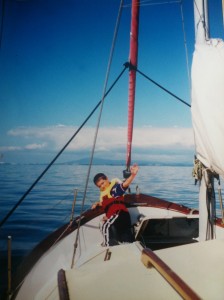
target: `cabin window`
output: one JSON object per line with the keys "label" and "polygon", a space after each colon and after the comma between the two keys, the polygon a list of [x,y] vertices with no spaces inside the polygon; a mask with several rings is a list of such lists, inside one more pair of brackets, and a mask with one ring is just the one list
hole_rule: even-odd
{"label": "cabin window", "polygon": [[153,250],[165,248],[184,244],[196,242],[199,234],[199,223],[198,218],[190,218],[176,217],[178,218],[162,219],[143,219],[140,225],[136,231],[136,240],[140,241],[144,247],[151,248]]}

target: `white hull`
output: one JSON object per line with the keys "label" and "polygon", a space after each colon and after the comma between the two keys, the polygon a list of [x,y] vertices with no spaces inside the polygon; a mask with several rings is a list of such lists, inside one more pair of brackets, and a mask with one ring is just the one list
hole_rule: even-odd
{"label": "white hull", "polygon": [[[37,262],[28,274],[17,294],[16,299],[26,300],[35,299],[59,299],[58,274],[59,270],[64,270],[70,299],[109,299],[116,297],[120,299],[136,299],[137,295],[141,299],[180,299],[180,296],[155,269],[147,269],[141,261],[143,247],[139,241],[131,244],[110,247],[111,256],[109,260],[104,261],[107,249],[101,246],[102,238],[99,228],[99,223],[102,216],[101,212],[95,217],[91,218],[92,211],[89,211],[90,219],[80,227],[78,245],[73,268],[71,268],[75,241],[77,230],[73,231],[50,248]],[[191,244],[154,251],[169,266],[203,299],[223,299],[224,295],[223,281],[224,277],[224,269],[218,268],[217,263],[220,267],[224,261],[219,253],[224,250],[224,241],[213,241],[209,242],[196,242]],[[181,206],[150,197],[144,196],[134,196],[129,198],[132,203],[129,208],[133,225],[140,215],[145,215],[144,220],[163,219],[161,220],[184,218],[198,220],[198,212]],[[212,289],[210,290],[211,285],[204,284],[209,279],[204,275],[207,268],[212,269],[214,263],[213,278]],[[224,228],[216,225],[216,238],[224,239]],[[143,225],[136,228],[136,236],[140,236]],[[208,256],[213,256],[209,263]],[[216,290],[220,298],[216,297]],[[220,281],[221,286],[216,288]],[[220,263],[215,261],[221,259]]]}

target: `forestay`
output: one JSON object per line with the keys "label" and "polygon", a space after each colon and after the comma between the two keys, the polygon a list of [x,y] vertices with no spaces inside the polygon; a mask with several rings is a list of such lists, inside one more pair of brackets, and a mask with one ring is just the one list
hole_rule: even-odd
{"label": "forestay", "polygon": [[193,58],[192,71],[192,118],[195,137],[196,150],[197,158],[207,167],[213,170],[224,177],[224,141],[223,137],[224,133],[224,41],[216,39],[211,39],[208,42],[196,45]]}

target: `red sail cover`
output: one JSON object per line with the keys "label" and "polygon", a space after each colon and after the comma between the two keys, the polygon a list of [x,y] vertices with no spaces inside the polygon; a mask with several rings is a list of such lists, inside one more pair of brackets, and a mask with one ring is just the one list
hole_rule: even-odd
{"label": "red sail cover", "polygon": [[[133,132],[134,112],[135,96],[136,76],[136,72],[134,69],[130,68],[129,75],[129,90],[128,111],[128,132],[127,151],[127,155],[126,164],[128,169],[131,163],[131,156],[132,140]],[[139,16],[139,0],[132,0],[132,13],[131,22],[130,43],[130,54],[129,59],[131,66],[137,67],[138,49],[138,38]]]}

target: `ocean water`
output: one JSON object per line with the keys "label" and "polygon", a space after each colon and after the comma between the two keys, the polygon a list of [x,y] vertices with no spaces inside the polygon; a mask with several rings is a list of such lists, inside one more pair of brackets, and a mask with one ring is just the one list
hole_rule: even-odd
{"label": "ocean water", "polygon": [[[0,230],[0,258],[1,290],[6,283],[7,267],[6,261],[7,249],[7,238],[10,234],[12,238],[12,271],[15,272],[16,268],[26,254],[41,240],[51,232],[70,220],[72,206],[74,198],[74,191],[77,190],[77,194],[76,205],[74,215],[79,215],[84,195],[88,166],[72,165],[54,165],[49,170],[9,218]],[[192,167],[186,166],[182,167],[170,166],[140,166],[140,170],[131,187],[133,193],[137,185],[142,193],[148,194],[188,206],[192,208],[198,208],[198,191],[199,187],[194,185],[194,180],[192,176]],[[20,165],[0,164],[0,221],[10,211],[45,168],[47,166],[41,165]],[[91,170],[84,206],[85,210],[90,208],[92,203],[98,200],[99,192],[92,182],[93,176],[99,172],[104,172],[110,178],[116,177],[122,178],[123,166],[93,166]]]}

